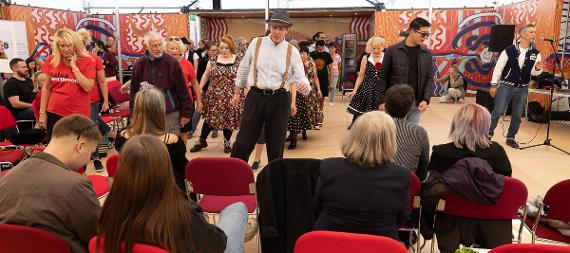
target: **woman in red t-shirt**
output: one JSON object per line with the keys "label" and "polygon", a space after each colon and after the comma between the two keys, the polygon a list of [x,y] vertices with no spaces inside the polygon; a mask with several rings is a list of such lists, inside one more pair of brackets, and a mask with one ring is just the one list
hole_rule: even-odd
{"label": "woman in red t-shirt", "polygon": [[75,114],[79,114],[90,117],[90,92],[94,85],[94,81],[96,73],[95,62],[87,53],[80,37],[70,29],[62,28],[55,33],[52,44],[53,53],[47,59],[41,71],[50,76],[50,81],[42,87],[39,122],[41,126],[47,128],[48,134],[48,138],[51,138],[51,134],[53,127],[58,120],[68,115]]}
{"label": "woman in red t-shirt", "polygon": [[[196,78],[196,74],[195,70],[192,65],[188,60],[183,57],[183,53],[186,51],[185,46],[182,42],[178,37],[171,36],[168,39],[166,47],[166,52],[171,55],[179,61],[185,80],[186,85],[189,93],[196,103],[195,109],[200,112],[202,107],[201,98],[201,90],[198,83]],[[181,140],[186,143],[188,139],[188,132],[192,131],[191,126],[193,125],[189,122],[181,128],[180,133]]]}

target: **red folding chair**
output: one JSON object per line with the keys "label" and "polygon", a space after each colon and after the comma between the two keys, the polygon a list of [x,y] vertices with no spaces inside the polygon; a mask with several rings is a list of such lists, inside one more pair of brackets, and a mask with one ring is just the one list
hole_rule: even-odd
{"label": "red folding chair", "polygon": [[[451,192],[447,193],[440,201],[437,210],[449,215],[473,219],[494,220],[507,220],[518,219],[518,212],[519,208],[525,205],[528,194],[526,186],[518,179],[510,177],[505,177],[503,192],[495,205],[487,205],[474,202],[457,193]],[[431,248],[431,252],[433,252],[434,246],[434,240],[432,240]]]}
{"label": "red folding chair", "polygon": [[[570,237],[563,235],[557,230],[548,226],[548,225],[541,223],[541,219],[549,219],[570,222],[570,205],[568,201],[570,194],[570,179],[567,179],[556,184],[549,189],[545,195],[544,199],[538,208],[545,213],[534,218],[532,218],[527,216],[527,208],[524,209],[521,223],[529,230],[532,236],[532,244],[537,240],[552,243],[561,243],[570,244]],[[519,230],[519,239],[522,234],[522,226]]]}
{"label": "red folding chair", "polygon": [[109,156],[106,161],[106,169],[109,177],[112,178],[113,178],[116,173],[116,172],[120,158],[120,154],[114,154],[110,156]]}
{"label": "red folding chair", "polygon": [[73,253],[64,240],[49,232],[41,229],[26,226],[7,224],[0,224],[0,251],[7,253],[29,253],[33,252],[52,253]]}
{"label": "red folding chair", "polygon": [[[135,243],[133,246],[132,252],[135,253],[170,253],[167,250],[159,247],[147,244],[141,243]],[[89,245],[89,252],[92,253],[104,253],[103,246],[104,239],[103,241],[102,239],[99,245],[99,249],[97,251],[97,242],[98,236],[95,236],[90,240]],[[124,244],[123,246],[123,252],[124,250]]]}
{"label": "red folding chair", "polygon": [[408,252],[404,246],[396,240],[386,237],[363,234],[357,234],[341,232],[323,231],[312,231],[301,236],[296,242],[294,249],[294,253],[345,253],[349,252],[368,253],[406,253]]}
{"label": "red folding chair", "polygon": [[[13,143],[8,140],[0,141],[0,170],[4,170],[12,168],[25,158],[26,154],[24,150],[20,147],[13,145]],[[4,106],[0,106],[0,131],[5,131],[14,128],[18,131],[16,121],[11,112]]]}
{"label": "red folding chair", "polygon": [[102,115],[102,119],[113,127],[113,129],[120,129],[126,126],[126,121],[125,119],[129,117],[130,113],[129,108],[121,108],[120,103],[128,102],[130,98],[129,95],[120,91],[121,83],[115,80],[116,81],[108,81],[108,89],[109,95],[112,99],[114,103],[110,114]]}
{"label": "red folding chair", "polygon": [[555,245],[541,244],[509,244],[507,245],[503,245],[493,249],[488,253],[570,253],[570,247],[566,246]]}
{"label": "red folding chair", "polygon": [[418,220],[418,224],[414,226],[410,227],[402,227],[398,228],[399,231],[403,231],[410,232],[410,244],[412,244],[412,232],[416,232],[417,237],[416,246],[416,252],[420,252],[420,235],[419,230],[420,232],[421,216],[422,211],[420,203],[422,198],[420,197],[421,191],[421,182],[417,176],[414,172],[410,172],[411,178],[409,187],[410,199],[410,209],[412,210],[417,209],[419,215]]}
{"label": "red folding chair", "polygon": [[110,185],[108,180],[107,177],[103,176],[95,175],[88,175],[87,177],[92,183],[94,189],[99,200],[105,197],[109,194],[110,190]]}
{"label": "red folding chair", "polygon": [[[186,167],[185,174],[186,179],[185,181],[188,198],[191,199],[191,193],[197,194],[199,198],[198,203],[206,214],[220,214],[223,209],[228,206],[237,202],[243,202],[247,208],[249,215],[254,215],[257,220],[257,203],[255,193],[256,187],[253,172],[250,166],[247,162],[236,158],[222,157],[199,157],[189,161]],[[260,239],[257,235],[258,250],[260,250]]]}

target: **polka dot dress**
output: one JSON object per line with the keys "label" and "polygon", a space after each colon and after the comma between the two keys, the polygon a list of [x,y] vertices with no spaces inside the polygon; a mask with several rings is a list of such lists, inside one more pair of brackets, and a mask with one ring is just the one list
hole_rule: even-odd
{"label": "polka dot dress", "polygon": [[[377,67],[368,59],[366,66],[364,79],[361,85],[352,99],[347,109],[351,114],[362,114],[366,112],[378,110],[380,103],[380,94],[381,92],[379,79],[380,77],[381,63],[376,63]],[[372,56],[368,55],[369,59]]]}
{"label": "polka dot dress", "polygon": [[312,129],[311,121],[309,117],[309,112],[307,104],[309,98],[302,95],[301,93],[297,92],[296,98],[296,102],[297,112],[294,116],[289,118],[288,123],[288,130],[294,132],[300,132],[303,130],[308,130]]}

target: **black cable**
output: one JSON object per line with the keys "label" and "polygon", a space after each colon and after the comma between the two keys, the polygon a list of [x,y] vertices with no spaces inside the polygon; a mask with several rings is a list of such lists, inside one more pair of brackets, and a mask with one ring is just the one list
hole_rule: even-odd
{"label": "black cable", "polygon": [[[524,145],[531,143],[536,138],[538,134],[541,129],[541,127],[545,124],[540,124],[539,122],[539,127],[536,132],[534,136],[527,142],[517,142],[516,140],[516,143]],[[503,120],[499,118],[499,120],[501,125],[502,131],[502,136],[506,138],[508,138],[507,137],[505,133],[505,128]]]}

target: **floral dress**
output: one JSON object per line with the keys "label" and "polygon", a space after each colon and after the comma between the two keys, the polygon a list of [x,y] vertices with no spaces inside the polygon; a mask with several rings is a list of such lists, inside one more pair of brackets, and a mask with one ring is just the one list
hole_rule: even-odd
{"label": "floral dress", "polygon": [[351,114],[358,115],[371,111],[378,110],[380,103],[380,95],[382,91],[379,83],[381,68],[382,56],[379,63],[374,64],[372,57],[368,55],[364,77],[361,85],[352,99],[347,109]]}
{"label": "floral dress", "polygon": [[305,72],[306,76],[309,81],[311,87],[311,91],[309,95],[306,100],[306,104],[308,109],[309,118],[311,126],[315,126],[322,121],[323,116],[319,106],[319,99],[317,95],[317,89],[315,85],[315,80],[316,76],[314,75],[315,63],[310,57],[308,62],[304,62]]}
{"label": "floral dress", "polygon": [[217,57],[210,60],[211,67],[210,72],[210,82],[203,99],[203,108],[202,115],[207,123],[216,129],[229,129],[231,130],[238,129],[240,125],[241,114],[243,109],[243,102],[238,107],[234,107],[231,103],[234,94],[235,80],[239,63],[239,57],[232,63],[227,64],[217,63]]}

